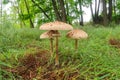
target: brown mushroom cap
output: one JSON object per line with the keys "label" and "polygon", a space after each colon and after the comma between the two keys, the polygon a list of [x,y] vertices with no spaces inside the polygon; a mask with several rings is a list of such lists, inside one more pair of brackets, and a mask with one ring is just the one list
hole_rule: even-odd
{"label": "brown mushroom cap", "polygon": [[[53,38],[54,36],[55,33],[56,35],[56,31],[52,30],[45,32],[42,34],[40,36],[41,39],[49,38]],[[60,37],[60,33],[58,32],[57,33]]]}
{"label": "brown mushroom cap", "polygon": [[76,39],[84,39],[88,37],[88,34],[84,31],[79,29],[75,29],[73,30],[72,30],[67,33],[67,37],[69,38]]}
{"label": "brown mushroom cap", "polygon": [[46,23],[40,26],[40,29],[43,30],[72,30],[73,28],[71,25],[63,22],[57,21],[52,22]]}
{"label": "brown mushroom cap", "polygon": [[42,34],[40,36],[41,39],[50,38],[52,38],[52,32],[50,31],[46,31],[48,32],[45,32]]}

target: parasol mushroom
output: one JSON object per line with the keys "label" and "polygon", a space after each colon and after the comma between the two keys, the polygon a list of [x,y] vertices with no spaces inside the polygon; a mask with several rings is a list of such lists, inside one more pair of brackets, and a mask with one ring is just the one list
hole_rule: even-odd
{"label": "parasol mushroom", "polygon": [[82,30],[78,29],[74,29],[74,30],[69,31],[66,36],[69,38],[75,39],[75,49],[79,48],[78,47],[78,40],[80,39],[84,39],[88,37],[88,34]]}
{"label": "parasol mushroom", "polygon": [[55,65],[59,65],[59,61],[58,52],[58,39],[59,35],[58,32],[59,34],[58,30],[72,30],[73,28],[71,25],[63,22],[57,21],[52,22],[46,23],[40,26],[40,29],[43,30],[54,30],[55,33],[51,35],[55,37],[56,37],[56,54],[55,61]]}
{"label": "parasol mushroom", "polygon": [[[47,38],[50,39],[50,47],[52,53],[53,51],[53,38],[52,34],[54,34],[56,32],[52,30],[49,31],[45,32],[39,36],[41,37],[39,38],[43,39]],[[58,32],[58,34],[59,34],[59,33]]]}

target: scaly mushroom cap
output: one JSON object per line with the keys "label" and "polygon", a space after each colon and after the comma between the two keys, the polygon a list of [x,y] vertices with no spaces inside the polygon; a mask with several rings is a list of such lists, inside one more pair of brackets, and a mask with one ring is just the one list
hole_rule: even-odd
{"label": "scaly mushroom cap", "polygon": [[68,32],[66,36],[69,38],[76,39],[84,39],[88,37],[88,34],[82,30],[76,29],[74,30],[72,30]]}
{"label": "scaly mushroom cap", "polygon": [[45,32],[42,34],[40,36],[41,39],[49,38],[53,38],[54,36],[54,34],[58,33],[56,34],[60,35],[60,33],[53,30],[51,30],[46,32]]}
{"label": "scaly mushroom cap", "polygon": [[40,26],[40,29],[43,30],[72,30],[73,28],[71,25],[63,22],[57,21],[52,22],[46,23]]}

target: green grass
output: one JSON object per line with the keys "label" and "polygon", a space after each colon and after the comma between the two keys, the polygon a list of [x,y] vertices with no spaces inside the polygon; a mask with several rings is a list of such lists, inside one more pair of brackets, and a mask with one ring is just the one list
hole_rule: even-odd
{"label": "green grass", "polygon": [[[68,76],[74,72],[76,72],[78,73],[76,77],[75,75],[72,79],[76,79],[81,80],[81,79],[88,80],[116,80],[120,79],[120,63],[119,65],[120,57],[120,50],[111,46],[108,41],[109,41],[110,38],[120,39],[120,26],[118,25],[115,26],[117,27],[107,27],[99,26],[95,27],[91,25],[89,26],[81,27],[77,27],[87,32],[89,36],[88,39],[80,40],[79,41],[79,45],[78,50],[75,50],[74,47],[74,40],[66,38],[65,36],[67,32],[68,31],[60,31],[61,35],[61,36],[59,39],[59,47],[60,63],[62,67],[60,69],[56,69],[52,71],[56,73],[62,73],[64,70],[64,79],[68,79]],[[19,76],[20,75],[16,75],[6,71],[6,70],[3,69],[3,67],[11,67],[13,68],[20,64],[18,59],[22,57],[27,53],[34,52],[36,51],[35,47],[37,47],[44,50],[49,50],[49,41],[48,39],[44,39],[44,40],[39,39],[39,35],[46,31],[39,31],[41,30],[34,28],[36,29],[23,28],[17,29],[12,27],[6,28],[2,27],[1,31],[0,32],[0,67],[1,65],[0,72],[0,79],[5,80],[15,80],[16,76],[18,76],[17,79]],[[54,64],[54,61],[50,62],[47,63]]]}

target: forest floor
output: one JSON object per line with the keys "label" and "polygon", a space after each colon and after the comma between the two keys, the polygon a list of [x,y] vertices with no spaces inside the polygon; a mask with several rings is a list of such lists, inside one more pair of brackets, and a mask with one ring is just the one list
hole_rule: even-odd
{"label": "forest floor", "polygon": [[[69,31],[60,31],[61,35],[61,37],[59,37],[59,60],[60,64],[57,68],[54,61],[55,55],[51,56],[50,47],[50,41],[47,39],[40,39],[40,34],[41,34],[46,31],[42,31],[37,28],[33,29],[27,28],[20,28],[6,27],[2,27],[0,31],[0,80],[119,80],[120,78],[120,25],[115,25],[111,27],[105,27],[97,25],[88,25],[90,26],[78,27],[78,28],[83,30],[88,33],[89,38],[79,40],[79,45],[78,50],[74,50],[74,40],[66,38],[66,33]],[[53,53],[54,55],[55,51],[55,49]]]}

